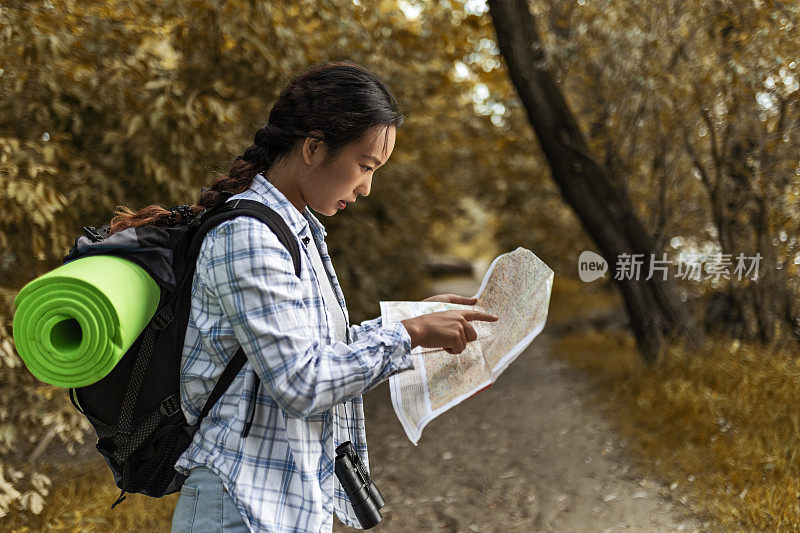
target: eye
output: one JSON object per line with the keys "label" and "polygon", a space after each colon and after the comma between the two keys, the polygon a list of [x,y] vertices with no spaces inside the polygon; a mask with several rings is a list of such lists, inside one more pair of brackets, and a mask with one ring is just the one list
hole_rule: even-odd
{"label": "eye", "polygon": [[365,172],[368,171],[372,170],[372,168],[368,166],[363,165],[359,165],[363,168],[361,169],[365,169]]}

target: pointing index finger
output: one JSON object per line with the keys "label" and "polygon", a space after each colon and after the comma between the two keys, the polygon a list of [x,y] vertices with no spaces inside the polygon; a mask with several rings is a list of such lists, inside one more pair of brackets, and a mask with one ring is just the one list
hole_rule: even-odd
{"label": "pointing index finger", "polygon": [[461,311],[463,317],[467,320],[497,321],[499,318],[497,316],[479,311],[468,310]]}

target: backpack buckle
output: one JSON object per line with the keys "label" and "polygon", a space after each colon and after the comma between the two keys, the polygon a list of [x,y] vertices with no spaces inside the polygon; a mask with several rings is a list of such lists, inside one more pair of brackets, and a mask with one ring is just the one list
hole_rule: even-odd
{"label": "backpack buckle", "polygon": [[169,306],[167,306],[162,308],[159,312],[157,312],[152,321],[154,329],[158,331],[165,329],[172,321],[174,318],[172,311]]}
{"label": "backpack buckle", "polygon": [[161,402],[159,409],[162,415],[169,417],[177,413],[181,408],[180,398],[179,394],[174,394]]}
{"label": "backpack buckle", "polygon": [[95,227],[91,226],[85,226],[81,229],[83,229],[85,235],[93,242],[99,242],[104,238]]}

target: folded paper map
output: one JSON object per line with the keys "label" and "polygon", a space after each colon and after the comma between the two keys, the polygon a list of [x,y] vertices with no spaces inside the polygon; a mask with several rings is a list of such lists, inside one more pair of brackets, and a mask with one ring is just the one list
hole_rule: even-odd
{"label": "folded paper map", "polygon": [[395,322],[428,313],[457,309],[472,309],[496,315],[500,319],[494,322],[470,321],[477,334],[477,339],[467,343],[465,350],[458,354],[451,354],[443,349],[415,347],[411,352],[415,367],[389,377],[392,402],[396,413],[409,439],[416,445],[423,429],[432,419],[493,383],[542,330],[546,321],[554,275],[553,271],[528,249],[519,247],[514,251],[500,255],[491,264],[476,295],[477,304],[469,305],[434,302],[381,301],[380,306],[384,323]]}

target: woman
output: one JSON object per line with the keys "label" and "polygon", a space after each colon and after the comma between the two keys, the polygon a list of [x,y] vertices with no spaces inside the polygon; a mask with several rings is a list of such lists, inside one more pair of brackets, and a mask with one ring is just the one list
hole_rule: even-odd
{"label": "woman", "polygon": [[[175,467],[187,476],[173,516],[173,531],[220,531],[309,532],[331,531],[334,511],[347,526],[361,528],[333,470],[335,447],[349,439],[368,468],[362,394],[397,372],[414,367],[409,352],[414,346],[437,347],[459,354],[477,335],[468,320],[497,320],[494,316],[474,311],[445,311],[386,325],[378,318],[350,327],[345,302],[324,241],[325,228],[309,209],[331,216],[370,192],[373,171],[386,163],[394,147],[396,129],[404,121],[392,92],[369,70],[347,61],[320,64],[301,73],[281,93],[270,112],[267,125],[256,132],[253,145],[235,160],[229,172],[203,192],[192,214],[212,206],[219,191],[235,192],[228,201],[243,198],[264,202],[283,217],[301,247],[301,278],[296,277],[291,256],[268,227],[252,217],[238,217],[216,226],[204,238],[192,287],[192,305],[184,347],[181,382],[182,408],[189,422],[193,423],[225,366],[241,345],[249,361],[204,420],[190,445]],[[168,212],[152,205],[156,212],[127,213],[130,221],[154,220]],[[475,299],[440,294],[427,300],[473,304]],[[251,409],[255,409],[249,431],[243,431]]]}

